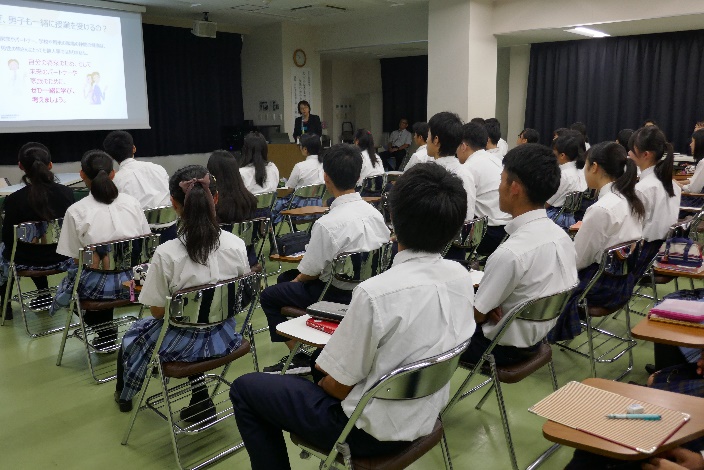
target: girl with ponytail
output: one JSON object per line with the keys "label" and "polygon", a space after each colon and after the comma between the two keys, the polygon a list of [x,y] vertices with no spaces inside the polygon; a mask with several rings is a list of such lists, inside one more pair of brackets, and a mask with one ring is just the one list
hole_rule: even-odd
{"label": "girl with ponytail", "polygon": [[279,181],[279,171],[275,164],[268,161],[268,145],[266,140],[262,134],[258,132],[250,132],[244,139],[244,144],[242,148],[241,155],[238,159],[240,166],[240,173],[245,184],[247,190],[253,194],[274,191],[278,187]]}
{"label": "girl with ponytail", "polygon": [[[597,191],[597,201],[586,210],[581,227],[574,240],[576,253],[579,282],[550,336],[550,341],[567,340],[579,334],[581,329],[577,301],[598,269],[605,249],[623,242],[640,239],[642,235],[642,222],[645,212],[644,205],[636,193],[637,169],[634,161],[628,158],[624,147],[614,142],[604,142],[591,147],[587,155],[584,168],[585,175],[588,187]],[[627,283],[622,279],[610,278],[606,275],[590,289],[587,299],[590,306],[610,308],[622,305],[629,299],[632,293],[634,279],[629,278]]]}
{"label": "girl with ponytail", "polygon": [[640,180],[636,186],[636,190],[645,207],[645,215],[643,221],[643,237],[645,241],[644,247],[635,269],[635,276],[640,277],[649,266],[665,239],[671,225],[677,223],[681,197],[681,188],[673,182],[673,174],[674,156],[671,144],[667,142],[664,134],[657,126],[648,126],[635,131],[629,140],[629,156],[637,165],[641,172]]}
{"label": "girl with ponytail", "polygon": [[[119,193],[112,180],[115,174],[111,157],[101,150],[90,150],[84,154],[81,160],[81,178],[90,190],[90,194],[72,205],[66,212],[57,248],[57,253],[73,258],[78,263],[79,249],[84,246],[137,237],[150,233],[150,229],[138,199],[123,193]],[[78,293],[81,299],[106,300],[125,298],[128,294],[121,283],[132,279],[132,270],[117,272],[105,272],[84,269],[79,280]],[[68,307],[76,278],[77,264],[68,273],[58,287],[50,313],[52,314],[60,308]],[[114,346],[117,336],[117,326],[99,328],[97,335],[92,341],[93,346],[99,350]],[[94,326],[111,322],[113,318],[113,310],[109,309],[96,311],[86,310],[84,320],[87,325]]]}
{"label": "girl with ponytail", "polygon": [[580,146],[580,138],[569,135],[563,135],[553,141],[553,152],[560,166],[560,184],[557,191],[547,202],[547,215],[563,228],[567,229],[575,223],[574,215],[570,213],[563,214],[559,219],[555,219],[565,201],[567,194],[573,192],[578,191],[582,192],[587,189],[586,182],[582,183],[582,179],[579,174],[584,174],[583,170],[579,170],[575,164],[582,153]]}
{"label": "girl with ponytail", "polygon": [[[4,296],[9,272],[9,265],[14,242],[14,226],[26,222],[46,222],[63,217],[69,206],[74,203],[73,190],[54,181],[54,175],[51,170],[52,164],[49,149],[40,143],[30,141],[19,149],[18,161],[19,167],[25,173],[22,178],[25,187],[7,196],[4,206],[5,210],[4,222],[2,228],[2,243],[0,243],[0,296]],[[15,255],[15,261],[18,270],[57,270],[65,271],[72,264],[72,259],[56,253],[56,245],[40,245],[23,243],[18,245]],[[47,276],[31,278],[38,289],[48,289]],[[35,307],[39,309],[52,297],[42,296],[29,304],[31,308]],[[12,319],[11,303],[8,301],[6,319]]]}
{"label": "girl with ponytail", "polygon": [[[141,388],[147,371],[147,365],[162,328],[167,297],[180,289],[232,279],[250,271],[244,242],[232,233],[220,229],[216,214],[218,195],[213,177],[204,166],[192,165],[179,169],[170,179],[169,185],[172,204],[179,216],[178,239],[165,242],[156,249],[138,302],[150,306],[152,317],[139,320],[125,333],[119,355],[115,400],[123,412],[131,411],[131,400]],[[229,354],[241,345],[242,336],[237,332],[235,319],[232,317],[212,328],[193,330],[167,329],[160,353],[162,361],[194,362]],[[190,377],[193,391],[190,405],[181,411],[181,418],[187,421],[199,421],[214,415],[215,410],[199,375]]]}
{"label": "girl with ponytail", "polygon": [[357,186],[361,186],[362,182],[366,177],[384,175],[384,170],[381,158],[377,155],[373,136],[369,130],[359,128],[354,135],[354,144],[361,150],[363,162]]}

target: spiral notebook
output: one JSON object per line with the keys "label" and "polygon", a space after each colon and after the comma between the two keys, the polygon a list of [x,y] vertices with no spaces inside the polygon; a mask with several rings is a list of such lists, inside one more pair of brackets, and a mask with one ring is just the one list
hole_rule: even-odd
{"label": "spiral notebook", "polygon": [[[691,418],[688,414],[655,405],[573,381],[562,387],[529,409],[530,412],[560,424],[635,450],[649,455],[654,452],[683,426]],[[612,413],[625,413],[627,406],[636,403],[645,407],[645,413],[662,415],[662,420],[652,421],[625,419],[610,419],[605,416]]]}

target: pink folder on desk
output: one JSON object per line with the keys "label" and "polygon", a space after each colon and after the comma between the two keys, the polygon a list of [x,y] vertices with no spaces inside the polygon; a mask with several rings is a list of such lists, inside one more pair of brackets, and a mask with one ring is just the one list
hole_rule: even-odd
{"label": "pink folder on desk", "polygon": [[666,299],[657,306],[651,309],[651,313],[655,314],[660,317],[674,320],[698,323],[704,322],[704,302],[675,299]]}

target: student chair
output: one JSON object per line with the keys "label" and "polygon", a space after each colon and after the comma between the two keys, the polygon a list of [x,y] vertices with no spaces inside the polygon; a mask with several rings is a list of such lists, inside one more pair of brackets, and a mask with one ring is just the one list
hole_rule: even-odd
{"label": "student chair", "polygon": [[[265,217],[269,219],[267,225],[266,232],[272,247],[275,247],[275,241],[271,219],[271,213],[277,199],[277,191],[266,192],[254,194],[257,204],[257,208],[254,217],[257,218]],[[276,275],[280,272],[282,268],[281,263],[279,263],[278,270],[274,272],[268,272],[264,268],[264,282],[267,283],[267,279],[269,276]],[[264,247],[263,243],[258,255],[262,255]]]}
{"label": "student chair", "polygon": [[383,175],[370,176],[363,179],[361,185],[356,188],[362,197],[370,197],[381,196],[385,190],[386,186],[386,174],[381,174]]}
{"label": "student chair", "polygon": [[[227,432],[236,429],[233,408],[228,395],[231,384],[225,377],[231,364],[252,350],[253,361],[255,357],[254,337],[250,322],[258,294],[261,274],[252,272],[242,276],[212,284],[194,287],[175,292],[167,300],[162,328],[152,354],[149,370],[157,369],[160,380],[160,392],[145,399],[147,389],[153,374],[148,373],[122,439],[123,446],[127,444],[139,411],[150,409],[168,423],[172,445],[178,468],[200,469],[224,458],[245,447],[240,439],[228,446],[212,451],[206,456],[198,456],[199,461],[190,466],[185,466],[182,456],[184,448],[183,441],[208,431],[207,442],[218,444],[227,438]],[[244,311],[240,332],[243,337],[241,345],[226,356],[216,357],[199,362],[164,362],[160,360],[159,351],[168,329],[207,330]],[[187,378],[204,374],[195,385],[208,387],[208,394],[215,407],[216,415],[186,420],[180,417],[180,410],[189,404],[191,385],[190,380],[176,385],[170,384],[171,380]],[[222,371],[218,374],[211,372],[222,367]],[[214,428],[219,422],[224,424]]]}
{"label": "student chair", "polygon": [[178,219],[178,215],[172,205],[167,205],[153,208],[145,209],[144,212],[146,218],[149,225],[165,224],[169,223],[174,222]]}
{"label": "student chair", "polygon": [[431,433],[413,441],[396,453],[372,458],[356,458],[351,454],[349,446],[345,441],[367,404],[372,400],[412,400],[426,397],[438,392],[447,386],[458,365],[460,354],[470,345],[468,340],[444,353],[397,368],[380,379],[364,393],[332,449],[328,450],[314,446],[295,434],[291,434],[291,441],[301,449],[301,458],[307,459],[312,455],[321,460],[320,469],[330,469],[336,464],[343,464],[348,470],[359,469],[372,469],[399,470],[407,467],[420,458],[440,442],[446,469],[453,469],[442,421],[438,418]]}
{"label": "student chair", "polygon": [[443,257],[452,249],[463,252],[463,260],[451,258],[465,266],[469,271],[474,260],[476,250],[486,233],[488,225],[488,215],[468,221],[465,221],[457,236],[444,248]]}
{"label": "student chair", "polygon": [[[570,344],[577,339],[558,343],[561,349],[573,352],[589,359],[592,377],[596,377],[596,363],[612,363],[628,352],[628,367],[615,380],[619,380],[631,371],[633,366],[633,355],[632,350],[636,345],[636,341],[631,338],[630,310],[629,306],[630,294],[626,299],[625,303],[612,308],[607,308],[596,305],[589,305],[587,299],[590,290],[598,281],[609,280],[613,282],[636,284],[632,272],[642,250],[643,240],[639,239],[625,242],[605,249],[598,269],[578,298],[579,311],[585,316],[581,323],[583,332],[587,333],[587,341],[573,348]],[[611,314],[621,310],[625,310],[625,338],[600,327]],[[607,337],[604,341],[595,346],[596,335]],[[603,347],[607,349],[597,357],[595,351]],[[609,348],[607,344],[612,340],[617,343]],[[593,319],[601,319],[597,325],[593,325]],[[585,345],[589,346],[586,352],[582,350]]]}
{"label": "student chair", "polygon": [[[518,383],[547,364],[550,373],[553,391],[557,390],[558,386],[552,358],[552,349],[544,339],[535,354],[518,364],[507,366],[497,366],[492,352],[510,326],[514,321],[547,322],[556,320],[563,310],[575,285],[554,294],[527,301],[516,307],[506,315],[506,319],[481,359],[477,364],[472,364],[460,362],[460,367],[471,371],[441,414],[443,417],[460,401],[489,383],[490,387],[475,407],[479,411],[493,389],[495,390],[504,433],[513,470],[518,470],[517,460],[508,421],[506,409],[501,388],[501,383]],[[467,390],[470,380],[478,374],[487,375],[488,379],[471,389]],[[556,445],[539,458],[541,462],[557,449]]]}
{"label": "student chair", "polygon": [[251,267],[252,271],[260,272],[264,272],[266,263],[263,253],[264,242],[267,236],[269,229],[270,221],[270,217],[257,217],[237,223],[231,224],[222,224],[223,229],[227,228],[235,235],[242,239],[248,249],[254,249],[256,253],[258,264]]}
{"label": "student chair", "polygon": [[[574,223],[576,218],[575,214],[582,208],[582,199],[585,193],[581,191],[574,191],[566,194],[564,203],[557,213],[553,216],[552,220],[557,224],[561,226],[567,225],[567,228]],[[572,218],[570,223],[559,223],[570,217]]]}
{"label": "student chair", "polygon": [[[285,209],[283,210],[289,210],[293,208],[297,201],[304,199],[321,199],[326,188],[324,184],[314,184],[296,188],[291,196]],[[294,224],[297,222],[300,223],[313,222],[317,217],[312,216],[296,217],[295,219],[287,215],[286,220],[289,226],[291,232],[297,231]],[[279,224],[276,233],[277,237],[280,234],[283,224]],[[322,203],[313,205],[321,205]]]}
{"label": "student chair", "polygon": [[[110,353],[118,350],[122,335],[134,321],[141,317],[142,311],[141,306],[138,316],[126,315],[98,325],[89,326],[85,323],[84,314],[85,310],[105,310],[128,306],[137,302],[134,298],[123,298],[112,300],[103,300],[83,299],[79,297],[78,287],[82,272],[88,270],[104,273],[111,273],[127,271],[131,277],[133,266],[149,262],[159,243],[159,235],[149,234],[138,237],[87,246],[79,249],[78,267],[63,335],[57,360],[57,366],[61,365],[67,339],[69,335],[84,343],[86,355],[91,374],[97,383],[103,383],[112,380],[116,377],[114,360],[110,361],[110,367],[95,367],[92,357],[101,354]],[[105,332],[111,329],[117,329],[117,340],[109,345],[94,345],[93,340],[99,332]],[[70,332],[71,312],[75,312],[79,318],[78,326]]]}
{"label": "student chair", "polygon": [[[50,326],[46,329],[35,331],[30,326],[28,319],[29,312],[37,313],[48,311],[56,291],[56,287],[50,287],[46,289],[39,289],[23,292],[21,282],[22,277],[40,277],[58,274],[66,272],[58,269],[48,270],[18,270],[15,260],[16,253],[18,246],[25,245],[44,246],[57,244],[60,236],[63,218],[59,218],[51,221],[28,222],[20,224],[14,226],[14,241],[11,254],[5,294],[2,307],[2,321],[0,325],[4,325],[5,321],[6,307],[11,300],[19,303],[26,332],[30,337],[35,338],[63,331],[63,326]],[[17,287],[17,295],[11,298],[13,280]]]}

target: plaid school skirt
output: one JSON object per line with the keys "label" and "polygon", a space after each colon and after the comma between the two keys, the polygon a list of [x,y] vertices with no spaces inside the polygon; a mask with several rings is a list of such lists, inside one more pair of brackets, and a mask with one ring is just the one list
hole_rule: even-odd
{"label": "plaid school skirt", "polygon": [[[133,276],[133,272],[131,269],[126,271],[105,273],[84,269],[81,275],[79,282],[77,294],[80,299],[103,300],[110,300],[125,299],[129,298],[129,292],[121,283],[132,280]],[[65,308],[69,306],[75,283],[78,267],[74,264],[68,271],[66,276],[59,285],[49,313],[53,316],[60,308]]]}
{"label": "plaid school skirt", "polygon": [[547,214],[547,217],[554,221],[556,224],[565,230],[568,230],[570,226],[574,225],[576,222],[575,217],[573,213],[563,213],[556,219],[553,218],[560,212],[561,207],[552,207],[552,206],[546,210]]}
{"label": "plaid school skirt", "polygon": [[[206,329],[168,328],[159,352],[160,360],[164,362],[180,361],[185,362],[195,362],[227,355],[240,346],[242,341],[242,336],[236,331],[236,319],[232,317],[217,325]],[[149,362],[163,325],[163,319],[147,318],[136,321],[125,334],[123,340],[124,387],[119,397],[123,400],[131,400],[140,390],[148,372]]]}
{"label": "plaid school skirt", "polygon": [[[16,270],[19,271],[29,270],[36,271],[49,271],[53,270],[68,271],[71,267],[75,266],[73,259],[70,257],[61,262],[45,266],[33,266],[20,264],[16,264]],[[10,265],[9,260],[4,259],[4,257],[0,256],[0,286],[4,286],[9,277]],[[4,251],[5,244],[0,242],[0,254]],[[4,290],[0,294],[0,295],[4,295]]]}
{"label": "plaid school skirt", "polygon": [[[552,343],[559,341],[571,340],[581,333],[580,316],[584,315],[578,311],[578,300],[599,268],[599,264],[595,263],[578,272],[579,283],[573,292],[565,308],[558,318],[556,325],[547,336],[548,341]],[[624,305],[631,298],[635,278],[632,274],[625,277],[617,276],[610,276],[606,274],[593,286],[586,297],[587,305],[601,307],[609,309]]]}
{"label": "plaid school skirt", "polygon": [[[287,207],[292,195],[289,195],[285,197],[277,199],[272,209],[271,215],[274,225],[279,223],[283,220],[283,216],[279,213]],[[291,208],[314,206],[322,206],[322,198],[305,198],[295,197]],[[315,218],[302,218],[295,218],[302,222],[308,220],[314,220]]]}
{"label": "plaid school skirt", "polygon": [[634,276],[636,280],[639,280],[645,273],[650,263],[657,254],[665,240],[655,240],[648,242],[644,242],[643,247],[641,251],[640,256],[636,262],[636,265],[634,271]]}

